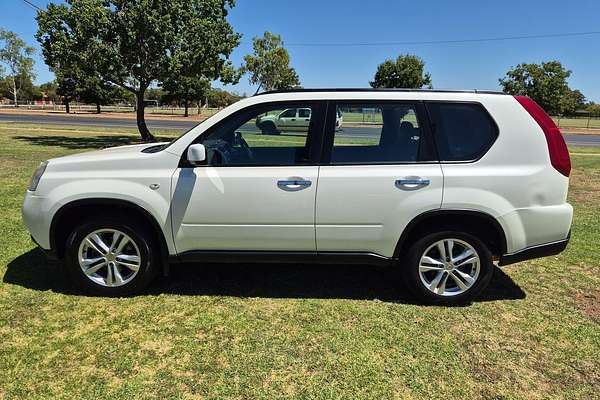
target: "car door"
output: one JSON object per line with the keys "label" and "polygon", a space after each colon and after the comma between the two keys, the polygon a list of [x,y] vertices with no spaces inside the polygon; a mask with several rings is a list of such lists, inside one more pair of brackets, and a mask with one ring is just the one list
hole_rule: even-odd
{"label": "car door", "polygon": [[316,186],[318,173],[317,158],[320,144],[318,140],[313,140],[313,135],[322,136],[325,102],[306,102],[298,105],[313,109],[310,123],[302,134],[292,136],[262,136],[255,122],[256,117],[268,113],[279,113],[295,104],[275,103],[251,107],[240,111],[213,127],[194,141],[205,145],[207,156],[206,165],[195,167],[188,165],[184,159],[172,178],[172,219],[174,238],[178,253],[201,251],[230,251],[241,250],[264,251],[300,251],[312,252],[316,251],[314,221]]}
{"label": "car door", "polygon": [[311,110],[306,108],[299,108],[297,113],[297,117],[295,122],[293,123],[294,127],[294,131],[298,131],[303,132],[301,131],[306,130],[310,122],[311,114]]}
{"label": "car door", "polygon": [[292,109],[287,109],[280,113],[278,117],[277,126],[280,131],[284,132],[289,131],[293,131],[297,120],[297,108],[290,108]]}
{"label": "car door", "polygon": [[[424,106],[419,102],[365,102],[347,101],[330,106],[327,127],[325,164],[320,169],[318,184],[316,214],[317,252],[365,252],[392,258],[397,243],[404,228],[414,217],[428,210],[440,208],[442,200],[443,176],[439,163],[435,160],[428,127],[424,120]],[[340,112],[344,121],[354,121],[341,131],[335,129],[336,111]],[[363,110],[369,110],[369,118],[363,118]]]}

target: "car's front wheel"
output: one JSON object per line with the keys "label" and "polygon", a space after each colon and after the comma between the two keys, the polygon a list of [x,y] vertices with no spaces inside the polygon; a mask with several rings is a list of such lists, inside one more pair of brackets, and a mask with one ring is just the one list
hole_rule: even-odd
{"label": "car's front wheel", "polygon": [[419,300],[429,304],[443,304],[447,305],[462,304],[470,302],[483,290],[487,287],[491,279],[494,269],[489,249],[481,240],[467,233],[451,231],[429,234],[416,242],[410,247],[401,272],[407,286]]}
{"label": "car's front wheel", "polygon": [[158,262],[160,258],[156,252],[155,242],[144,225],[133,219],[121,218],[94,218],[83,223],[74,230],[68,238],[65,257],[65,263],[70,277],[78,287],[87,293],[105,296],[125,296],[134,294],[145,288],[156,275]]}

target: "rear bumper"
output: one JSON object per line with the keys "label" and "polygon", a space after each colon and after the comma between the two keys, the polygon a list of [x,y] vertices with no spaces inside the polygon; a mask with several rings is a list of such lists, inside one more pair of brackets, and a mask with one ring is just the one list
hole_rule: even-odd
{"label": "rear bumper", "polygon": [[561,253],[568,245],[570,238],[570,231],[568,237],[562,240],[529,247],[513,253],[505,254],[500,257],[498,266],[503,266],[512,264],[527,260],[544,257],[555,255]]}

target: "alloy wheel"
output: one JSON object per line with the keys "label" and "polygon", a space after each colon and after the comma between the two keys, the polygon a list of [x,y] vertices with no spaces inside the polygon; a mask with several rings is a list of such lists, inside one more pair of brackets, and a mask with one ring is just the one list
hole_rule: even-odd
{"label": "alloy wheel", "polygon": [[125,285],[135,278],[139,271],[141,264],[141,256],[139,248],[133,240],[128,235],[121,231],[114,229],[100,229],[89,234],[81,241],[78,254],[78,259],[81,269],[86,276],[95,283],[107,287],[117,287]]}
{"label": "alloy wheel", "polygon": [[470,289],[475,283],[479,277],[481,261],[477,252],[473,246],[462,240],[449,238],[437,241],[428,247],[421,256],[419,264],[419,274],[421,281],[429,291],[437,295],[444,296],[455,296],[463,293]]}

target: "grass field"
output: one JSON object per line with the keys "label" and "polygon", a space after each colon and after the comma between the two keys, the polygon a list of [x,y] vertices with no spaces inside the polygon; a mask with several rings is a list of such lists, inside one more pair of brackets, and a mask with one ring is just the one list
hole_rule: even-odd
{"label": "grass field", "polygon": [[[38,130],[31,126],[0,124],[0,341],[0,399],[143,399],[394,399],[593,399],[600,393],[600,257],[597,252],[600,235],[600,151],[588,148],[574,149],[570,201],[576,206],[572,242],[562,255],[523,263],[497,270],[490,289],[471,306],[459,308],[426,307],[414,304],[396,285],[395,271],[378,268],[353,266],[299,266],[195,265],[174,267],[170,279],[159,281],[143,296],[120,299],[94,298],[71,293],[59,265],[46,263],[40,252],[34,248],[21,222],[20,206],[30,175],[40,161],[65,154],[138,140],[133,130],[63,127]],[[174,137],[174,132],[158,132],[161,137]]]}
{"label": "grass field", "polygon": [[589,128],[600,129],[600,118],[596,117],[597,118],[592,118],[588,120],[587,118],[564,118],[552,117],[556,124],[557,123],[560,128]]}

